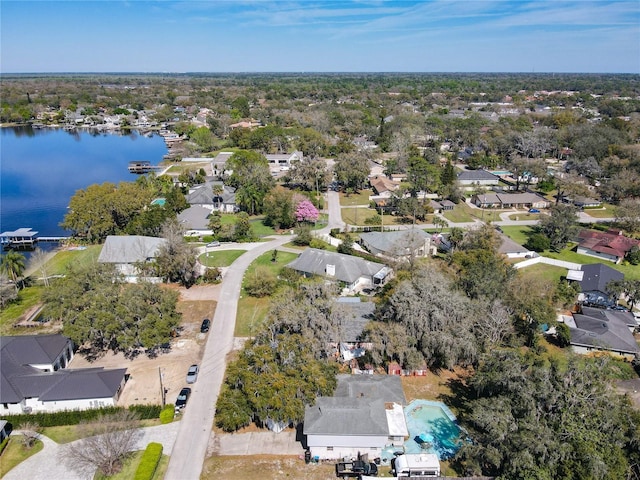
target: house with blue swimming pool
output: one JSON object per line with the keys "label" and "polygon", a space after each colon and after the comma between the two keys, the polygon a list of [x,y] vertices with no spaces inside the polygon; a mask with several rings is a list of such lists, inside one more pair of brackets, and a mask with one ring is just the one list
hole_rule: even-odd
{"label": "house with blue swimming pool", "polygon": [[395,375],[338,375],[338,385],[333,397],[318,397],[315,405],[306,408],[303,431],[307,447],[314,458],[326,460],[353,458],[366,453],[370,459],[379,459],[380,464],[389,466],[398,455],[413,455],[444,460],[454,455],[461,446],[467,435],[458,424],[455,416],[445,404],[441,402],[418,399],[407,405],[400,377]]}

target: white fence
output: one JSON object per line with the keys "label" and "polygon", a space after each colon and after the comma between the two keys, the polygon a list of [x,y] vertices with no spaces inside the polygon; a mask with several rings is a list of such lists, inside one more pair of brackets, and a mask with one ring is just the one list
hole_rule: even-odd
{"label": "white fence", "polygon": [[565,268],[572,270],[580,270],[582,265],[581,264],[543,257],[542,255],[537,257],[533,258],[514,264],[514,268],[518,269],[527,267],[538,263],[542,263]]}

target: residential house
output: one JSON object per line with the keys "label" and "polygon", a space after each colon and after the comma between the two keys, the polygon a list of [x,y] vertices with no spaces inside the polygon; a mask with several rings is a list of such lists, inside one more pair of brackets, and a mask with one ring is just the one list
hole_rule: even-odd
{"label": "residential house", "polygon": [[343,294],[353,294],[369,288],[373,288],[383,285],[391,273],[391,269],[383,264],[365,260],[359,257],[311,248],[307,248],[298,258],[291,262],[287,266],[307,276],[318,275],[344,283]]}
{"label": "residential house", "polygon": [[570,342],[573,352],[584,354],[600,351],[612,353],[631,360],[640,353],[640,349],[631,330],[637,326],[634,316],[629,312],[624,312],[613,310],[583,307],[580,313],[573,313],[573,323],[569,325],[571,338]]}
{"label": "residential house", "polygon": [[187,202],[192,206],[199,206],[208,209],[209,213],[213,211],[219,211],[223,213],[236,213],[239,209],[236,202],[235,188],[223,184],[223,182],[215,181],[209,181],[202,185],[194,186],[189,192],[186,197]]}
{"label": "residential house", "polygon": [[536,252],[530,250],[514,241],[505,235],[501,234],[499,235],[501,242],[497,252],[504,255],[508,258],[519,258],[537,256]]}
{"label": "residential house", "polygon": [[441,210],[444,211],[449,211],[454,209],[455,207],[455,203],[447,199],[446,199],[439,202],[441,206]]}
{"label": "residential house", "polygon": [[360,454],[367,454],[373,458],[380,456],[383,448],[393,445],[401,447],[409,434],[404,415],[403,407],[406,403],[400,378],[396,376],[380,375],[338,375],[338,384],[333,397],[318,397],[314,406],[306,407],[303,430],[311,456],[324,460],[356,457]]}
{"label": "residential house", "polygon": [[57,334],[49,335],[0,336],[0,413],[10,414],[96,408],[116,405],[126,379],[126,369],[106,369],[100,368],[66,369],[73,356],[73,343],[69,338]]}
{"label": "residential house", "polygon": [[577,253],[591,256],[610,261],[616,263],[620,263],[628,252],[635,246],[640,246],[640,240],[637,240],[623,236],[621,232],[612,230],[605,232],[583,229],[578,235],[578,242]]}
{"label": "residential house", "polygon": [[527,192],[517,193],[496,193],[491,192],[487,193],[473,195],[471,199],[472,203],[481,208],[547,208],[551,205],[550,201],[539,195]]}
{"label": "residential house", "polygon": [[399,182],[395,182],[385,176],[377,175],[369,178],[369,182],[376,197],[390,198],[394,192],[399,188]]}
{"label": "residential house", "polygon": [[[155,259],[161,246],[165,244],[166,240],[162,238],[132,235],[133,236],[108,236],[103,244],[102,249],[98,258],[98,262],[114,264],[118,273],[124,276],[126,281],[136,283],[140,274],[140,265],[152,263]],[[145,277],[147,281],[157,282],[161,279]]]}
{"label": "residential house", "polygon": [[373,302],[365,302],[361,301],[360,297],[340,297],[336,299],[336,308],[339,318],[339,329],[338,338],[335,346],[338,351],[340,357],[343,362],[349,362],[364,355],[367,348],[371,348],[371,344],[361,342],[362,336],[365,326],[372,320],[376,304]]}
{"label": "residential house", "polygon": [[477,186],[485,186],[490,187],[499,185],[500,181],[499,177],[483,169],[476,170],[464,170],[458,174],[457,180],[462,187],[466,189],[471,189]]}
{"label": "residential house", "polygon": [[211,229],[209,227],[209,217],[211,213],[211,210],[199,205],[192,206],[182,211],[177,215],[177,219],[181,226],[183,227],[185,236],[193,236],[208,235],[212,233]]}
{"label": "residential house", "polygon": [[414,257],[421,257],[432,256],[437,253],[437,248],[431,245],[431,235],[419,229],[412,229],[408,230],[403,230],[387,232],[369,232],[360,234],[360,244],[374,255],[397,260],[402,259],[408,259]]}
{"label": "residential house", "polygon": [[586,264],[581,266],[580,270],[570,270],[567,275],[568,280],[576,281],[580,283],[581,292],[578,298],[578,302],[584,305],[605,308],[611,308],[617,304],[617,299],[613,298],[608,287],[609,283],[615,281],[620,281],[624,279],[624,274],[602,263],[595,264]]}
{"label": "residential house", "polygon": [[304,157],[302,152],[298,151],[294,151],[293,153],[289,154],[268,154],[264,155],[267,160],[269,164],[270,169],[272,172],[285,171],[290,169],[292,162],[302,162]]}

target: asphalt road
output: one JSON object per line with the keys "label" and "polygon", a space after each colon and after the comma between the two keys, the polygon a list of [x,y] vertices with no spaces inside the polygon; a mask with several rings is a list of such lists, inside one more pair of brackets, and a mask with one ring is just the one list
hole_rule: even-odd
{"label": "asphalt road", "polygon": [[286,235],[262,244],[248,251],[237,259],[228,269],[221,287],[219,299],[208,336],[197,382],[192,385],[192,394],[184,411],[177,437],[172,452],[165,480],[196,480],[200,478],[209,442],[213,440],[212,431],[216,405],[225,374],[227,354],[232,350],[237,307],[244,272],[254,259],[265,253],[290,241],[292,236]]}
{"label": "asphalt road", "polygon": [[[224,378],[227,354],[232,350],[237,307],[244,272],[257,257],[292,240],[290,235],[286,235],[254,247],[238,258],[228,269],[222,284],[219,299],[208,336],[197,382],[192,387],[192,394],[184,411],[177,437],[174,445],[166,475],[164,480],[196,480],[200,478],[209,443],[214,441],[212,430],[215,412],[215,408]],[[328,225],[320,231],[327,234],[333,228],[343,228],[345,225],[341,218],[338,192],[328,191],[327,196]]]}

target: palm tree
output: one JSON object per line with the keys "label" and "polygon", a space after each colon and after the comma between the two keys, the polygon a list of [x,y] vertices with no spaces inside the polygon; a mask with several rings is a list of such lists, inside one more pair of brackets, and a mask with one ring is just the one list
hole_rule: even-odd
{"label": "palm tree", "polygon": [[25,268],[25,256],[13,250],[2,256],[0,263],[0,269],[5,273],[13,280],[17,292],[18,290],[18,278],[20,278],[24,272]]}

